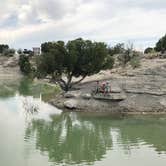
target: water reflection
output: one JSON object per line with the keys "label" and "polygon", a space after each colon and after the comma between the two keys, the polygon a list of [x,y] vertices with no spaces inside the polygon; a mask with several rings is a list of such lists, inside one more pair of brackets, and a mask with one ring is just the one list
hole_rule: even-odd
{"label": "water reflection", "polygon": [[102,115],[82,113],[61,113],[61,111],[50,105],[42,101],[40,94],[42,92],[47,94],[55,91],[44,85],[31,83],[23,79],[20,83],[13,82],[3,83],[0,90],[0,110],[1,114],[0,119],[0,131],[1,135],[0,140],[0,165],[10,166],[25,165],[38,165],[42,166],[53,165],[83,165],[87,164],[102,165],[106,166],[112,164],[118,166],[137,166],[141,165],[152,166],[165,166],[166,158],[166,117],[123,117],[119,116],[115,117],[111,115]]}
{"label": "water reflection", "polygon": [[44,153],[48,153],[49,158],[51,162],[58,163],[74,164],[87,163],[89,164],[103,159],[108,151],[123,151],[123,153],[129,156],[132,155],[131,152],[132,149],[137,149],[141,148],[145,144],[150,148],[152,148],[160,153],[166,152],[166,119],[154,118],[121,118],[119,119],[107,117],[95,117],[83,114],[69,113],[63,113],[59,115],[53,116],[51,121],[39,120],[33,120],[28,126],[25,133],[26,141],[29,141],[30,137],[36,135],[36,149],[37,149]]}
{"label": "water reflection", "polygon": [[15,96],[17,94],[19,94],[26,97],[27,96],[32,96],[36,98],[40,98],[44,101],[48,101],[51,98],[55,97],[58,92],[59,94],[60,89],[58,87],[49,85],[49,84],[38,81],[35,82],[30,79],[25,77],[19,80],[11,80],[1,81],[0,84],[0,99],[5,98],[7,98]]}
{"label": "water reflection", "polygon": [[35,133],[36,135],[36,148],[43,152],[48,152],[49,157],[52,162],[59,163],[65,162],[66,163],[80,163],[84,161],[89,163],[96,160],[100,160],[106,152],[106,150],[110,148],[112,144],[111,136],[110,131],[110,127],[107,123],[100,121],[86,121],[78,118],[75,114],[71,113],[62,113],[61,115],[52,117],[52,121],[48,122],[43,120],[34,120],[28,127],[26,131],[26,137],[28,138]]}
{"label": "water reflection", "polygon": [[39,105],[41,101],[40,100],[36,100],[36,102],[33,97],[24,97],[22,100],[22,106],[26,113],[29,114],[33,114],[38,112],[39,110]]}
{"label": "water reflection", "polygon": [[[150,147],[152,147],[159,153],[166,153],[166,118],[158,118],[150,117],[152,118],[143,117],[145,118],[129,119],[128,123],[126,120],[120,125],[120,130],[122,139],[120,140],[123,145],[129,145],[127,144],[134,145],[141,143],[146,144]],[[132,149],[132,146],[131,147]]]}
{"label": "water reflection", "polygon": [[[15,96],[15,94],[19,93],[20,95],[27,96],[34,96],[35,93],[38,96],[40,93],[40,91],[38,91],[35,89],[34,88],[32,92],[31,89],[33,85],[33,84],[32,80],[29,79],[25,77],[26,78],[23,78],[19,80],[7,80],[4,82],[5,81],[0,82],[0,87],[1,85],[0,92],[0,98],[7,98]],[[38,90],[40,88],[39,86]]]}

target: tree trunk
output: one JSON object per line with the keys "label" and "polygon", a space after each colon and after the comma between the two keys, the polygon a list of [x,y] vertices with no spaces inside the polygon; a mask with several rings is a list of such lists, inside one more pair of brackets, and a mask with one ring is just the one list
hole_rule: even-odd
{"label": "tree trunk", "polygon": [[65,91],[67,91],[71,88],[72,84],[71,86],[72,78],[72,74],[68,74],[67,79],[68,79],[66,85]]}
{"label": "tree trunk", "polygon": [[75,85],[79,83],[84,80],[86,76],[83,76],[81,79],[75,82],[71,83],[71,86]]}
{"label": "tree trunk", "polygon": [[72,82],[72,75],[68,75],[67,80],[67,82],[66,82],[61,78],[58,82],[60,86],[63,90],[67,92],[70,88],[73,88],[71,87],[79,83],[84,79],[85,79],[86,76],[84,76],[79,80],[75,82]]}

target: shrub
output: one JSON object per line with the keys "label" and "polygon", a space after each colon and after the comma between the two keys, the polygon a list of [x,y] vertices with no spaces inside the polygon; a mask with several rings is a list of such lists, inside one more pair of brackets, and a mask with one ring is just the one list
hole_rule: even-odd
{"label": "shrub", "polygon": [[17,52],[19,55],[23,54],[23,53],[22,49],[18,49]]}
{"label": "shrub", "polygon": [[154,50],[152,47],[149,47],[145,49],[144,54],[152,53]]}
{"label": "shrub", "polygon": [[2,54],[4,56],[8,56],[9,57],[14,56],[15,52],[15,50],[13,49],[5,49]]}
{"label": "shrub", "polygon": [[9,49],[9,46],[6,44],[0,44],[0,53],[3,53],[3,51]]}
{"label": "shrub", "polygon": [[164,53],[166,50],[166,35],[162,37],[156,44],[155,50],[159,52],[160,52]]}
{"label": "shrub", "polygon": [[108,49],[109,55],[112,56],[116,54],[120,54],[124,52],[125,51],[124,47],[124,44],[123,43],[119,43],[113,47],[109,48]]}
{"label": "shrub", "polygon": [[107,59],[106,57],[105,62],[103,66],[103,70],[107,69],[105,70],[109,69],[112,69],[114,65],[115,60],[114,59],[112,56],[107,56]]}
{"label": "shrub", "polygon": [[120,66],[121,64],[124,68],[126,64],[130,61],[132,54],[132,53],[129,49],[127,50],[123,53],[118,56],[118,59],[120,63]]}
{"label": "shrub", "polygon": [[23,54],[21,54],[19,58],[19,63],[20,69],[23,74],[27,75],[31,73],[32,69],[31,65],[29,61],[29,57]]}
{"label": "shrub", "polygon": [[140,60],[139,56],[133,56],[130,61],[130,65],[131,65],[133,69],[140,67]]}

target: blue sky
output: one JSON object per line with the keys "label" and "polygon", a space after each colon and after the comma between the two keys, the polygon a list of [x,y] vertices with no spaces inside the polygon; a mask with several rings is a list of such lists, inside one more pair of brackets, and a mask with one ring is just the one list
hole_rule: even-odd
{"label": "blue sky", "polygon": [[141,50],[148,46],[154,46],[157,40],[166,33],[166,0],[4,0],[0,0],[1,5],[0,8],[0,43],[8,43],[11,47],[18,48],[31,48],[35,46],[40,46],[41,42],[49,41],[64,40],[66,41],[81,37],[88,39],[107,42],[108,44],[113,45],[119,42],[129,43],[133,42],[136,49],[140,49]]}

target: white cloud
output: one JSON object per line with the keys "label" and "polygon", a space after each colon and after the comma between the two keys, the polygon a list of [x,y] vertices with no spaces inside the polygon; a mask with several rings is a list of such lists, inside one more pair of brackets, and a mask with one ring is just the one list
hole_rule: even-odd
{"label": "white cloud", "polygon": [[100,40],[110,43],[133,41],[137,47],[142,48],[149,44],[152,45],[157,41],[157,39],[166,33],[166,11],[164,10],[166,7],[166,0],[143,0],[145,1],[130,0],[66,0],[6,0],[0,8],[0,42],[8,43],[14,47],[31,47],[35,45],[38,45],[42,42],[50,40],[66,40],[81,37],[88,38],[94,40]]}

